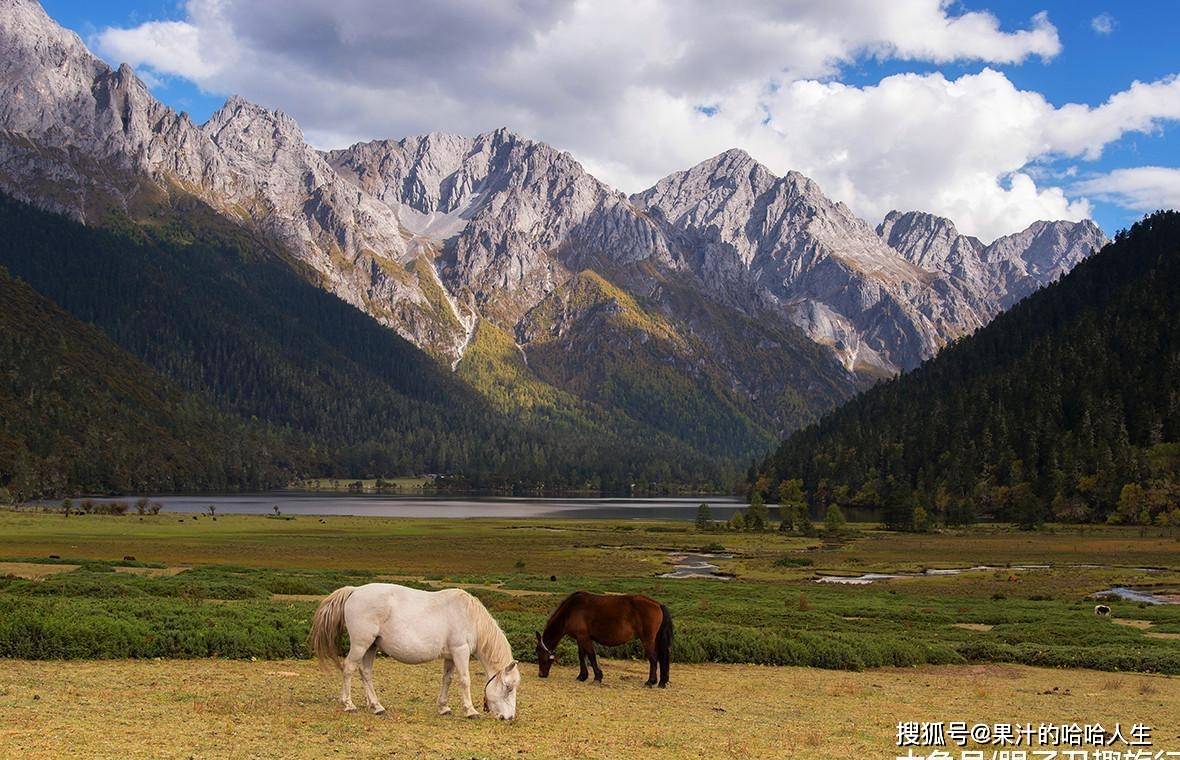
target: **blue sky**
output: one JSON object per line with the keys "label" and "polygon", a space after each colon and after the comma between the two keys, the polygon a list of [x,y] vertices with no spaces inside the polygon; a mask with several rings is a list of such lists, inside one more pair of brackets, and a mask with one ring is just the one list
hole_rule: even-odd
{"label": "blue sky", "polygon": [[[159,1],[109,0],[99,3],[82,0],[41,0],[44,8],[58,23],[74,31],[95,50],[94,37],[103,29],[111,27],[131,27],[147,21],[184,18],[184,3],[178,0]],[[176,110],[187,111],[198,124],[204,121],[225,101],[226,94],[203,91],[193,83],[181,77],[170,77],[152,89],[155,95]],[[115,66],[122,62],[108,58],[108,62]]]}
{"label": "blue sky", "polygon": [[[962,2],[960,7],[988,11],[999,17],[1004,28],[1020,27],[1034,11],[1046,10],[1057,28],[1062,44],[1062,52],[1049,62],[1034,60],[1018,64],[989,64],[1005,73],[1018,88],[1036,90],[1057,106],[1073,102],[1096,106],[1134,80],[1154,81],[1180,72],[1180,2],[1095,2],[1088,0],[1041,2],[1010,0],[1002,2]],[[1143,165],[1180,167],[1180,132],[1172,122],[1149,134],[1130,134],[1106,147],[1100,159],[1084,164],[1088,170],[1097,173]],[[939,65],[923,64],[910,61],[881,61],[869,59],[842,70],[841,81],[869,85],[890,74],[939,70],[948,75],[973,72],[981,66],[975,61]],[[1095,201],[1093,217],[1109,235],[1137,220],[1142,214],[1107,202]],[[1115,27],[1108,35],[1096,32],[1091,22],[1104,13],[1114,18]],[[1050,165],[1063,168],[1072,162],[1062,161]]]}
{"label": "blue sky", "polygon": [[[701,21],[701,28],[667,10],[659,21],[698,48],[668,65],[660,52],[661,27],[644,31],[641,18],[603,35],[601,20],[572,14],[562,19],[566,36],[550,47],[540,43],[554,19],[506,3],[493,14],[484,9],[459,18],[411,2],[389,17],[389,3],[292,1],[273,22],[234,0],[213,7],[158,0],[92,2],[42,0],[47,11],[113,64],[128,56],[161,100],[202,122],[233,92],[296,116],[312,144],[322,147],[433,130],[470,133],[504,125],[569,150],[595,174],[629,192],[736,143],[777,171],[798,167],[874,224],[887,208],[911,206],[946,214],[985,239],[1015,229],[1033,218],[1090,214],[1109,233],[1139,218],[1149,204],[1174,205],[1180,192],[1179,105],[1166,85],[1180,70],[1180,2],[962,2],[931,11],[919,0],[907,0],[927,22],[985,12],[998,18],[998,30],[959,35],[927,53],[883,16],[862,32],[866,43],[846,42],[825,65],[805,56],[777,61],[774,47],[790,47],[771,36],[763,49],[741,36],[760,22],[744,13]],[[1038,95],[1049,105],[1041,122],[1061,121],[1064,132],[1089,131],[1084,137],[1028,136],[1029,129],[1055,127],[1034,122],[991,128],[986,109],[963,118],[963,143],[946,145],[921,135],[921,118],[907,131],[873,136],[889,112],[883,104],[910,97],[900,74],[939,89],[936,74],[964,86],[946,101],[977,91],[975,77],[987,69],[1003,75],[984,89],[996,96],[995,122],[1000,124]],[[1058,108],[1073,103],[1097,108],[1135,81],[1160,84],[1151,104],[1137,106],[1111,138],[1095,116],[1075,128]],[[850,20],[805,0],[792,0],[817,38]],[[1039,27],[1032,16],[1043,10],[1059,44],[1055,54],[1011,36]],[[198,48],[189,50],[175,31],[200,30]],[[802,103],[812,108],[818,98],[826,104],[804,119],[792,119]],[[737,44],[712,47],[732,26]],[[517,29],[537,23],[533,37],[515,38]],[[1009,154],[1004,146],[1027,138],[1029,145]],[[996,47],[1011,44],[1028,48],[1012,55]],[[183,28],[155,28],[158,21],[180,21]],[[1031,178],[1036,189],[1021,188],[1017,173]],[[981,157],[949,169],[965,153]],[[931,94],[931,115],[946,109]],[[366,20],[382,31],[369,35]],[[636,61],[621,68],[616,58]]]}

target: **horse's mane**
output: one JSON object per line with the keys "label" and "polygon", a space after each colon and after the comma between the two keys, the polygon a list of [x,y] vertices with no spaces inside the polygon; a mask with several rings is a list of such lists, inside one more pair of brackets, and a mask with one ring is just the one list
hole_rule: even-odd
{"label": "horse's mane", "polygon": [[570,594],[562,600],[554,611],[549,617],[543,630],[544,634],[548,634],[550,628],[556,621],[563,620],[574,600],[581,595],[584,596],[584,592],[576,592]]}
{"label": "horse's mane", "polygon": [[504,669],[514,660],[510,644],[498,624],[479,599],[464,591],[460,591],[467,604],[470,617],[475,627],[477,655],[490,670],[489,676]]}

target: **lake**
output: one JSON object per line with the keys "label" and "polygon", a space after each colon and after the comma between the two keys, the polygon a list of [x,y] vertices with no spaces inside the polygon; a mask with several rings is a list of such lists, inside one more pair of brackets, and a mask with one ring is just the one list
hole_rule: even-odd
{"label": "lake", "polygon": [[[165,495],[149,497],[163,506],[163,511],[184,513],[205,512],[209,505],[215,506],[218,514],[270,514],[276,504],[284,515],[332,515],[455,518],[496,517],[500,518],[643,519],[695,520],[697,507],[702,502],[710,503],[714,519],[728,519],[735,510],[746,506],[730,496],[631,498],[473,496],[469,497],[418,495],[321,493],[281,491],[257,494],[205,495]],[[117,501],[133,504],[137,496],[115,498],[92,498],[95,503]],[[74,499],[75,508],[83,499]]]}

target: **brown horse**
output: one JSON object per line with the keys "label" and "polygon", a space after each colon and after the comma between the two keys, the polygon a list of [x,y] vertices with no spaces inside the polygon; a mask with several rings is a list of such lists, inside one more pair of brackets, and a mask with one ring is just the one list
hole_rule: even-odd
{"label": "brown horse", "polygon": [[672,619],[668,607],[648,597],[640,595],[602,595],[579,591],[564,599],[550,617],[543,632],[536,632],[536,649],[540,677],[546,678],[556,657],[555,649],[564,636],[569,636],[578,644],[580,669],[577,681],[587,681],[587,659],[594,672],[596,682],[601,682],[603,675],[597,661],[594,645],[617,646],[638,639],[643,645],[650,668],[646,685],[650,687],[657,683],[657,666],[660,670],[658,686],[666,688],[669,678],[670,652],[673,635]]}

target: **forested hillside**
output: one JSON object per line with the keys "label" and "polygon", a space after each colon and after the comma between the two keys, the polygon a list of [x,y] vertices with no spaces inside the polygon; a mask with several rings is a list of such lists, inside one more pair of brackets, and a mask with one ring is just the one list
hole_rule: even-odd
{"label": "forested hillside", "polygon": [[[620,486],[643,481],[721,483],[727,466],[675,440],[645,433],[638,426],[583,406],[563,410],[561,420],[501,411],[442,365],[360,311],[305,281],[271,250],[197,205],[161,216],[155,223],[93,229],[0,197],[0,263],[77,318],[100,327],[108,337],[178,385],[222,411],[290,442],[290,450],[272,464],[300,473],[342,476],[435,472],[457,475],[472,485]],[[203,480],[178,482],[176,488],[201,488]],[[35,492],[62,491],[61,484],[42,484]],[[18,361],[10,370],[17,375],[28,372]]]}
{"label": "forested hillside", "polygon": [[896,528],[922,528],[934,521],[965,522],[985,515],[1033,526],[1045,520],[1180,524],[1180,212],[1159,212],[1139,222],[1054,285],[1038,291],[971,336],[963,338],[914,371],[875,387],[821,420],[789,437],[751,478],[752,488],[771,491],[782,481],[800,478],[812,504],[840,503],[883,510],[887,523]]}
{"label": "forested hillside", "polygon": [[296,464],[287,459],[284,441],[219,413],[208,404],[175,386],[113,343],[98,328],[78,322],[0,266],[0,487],[24,496],[38,496],[78,489],[86,492],[171,490],[182,487],[212,490],[271,487],[282,484]]}

